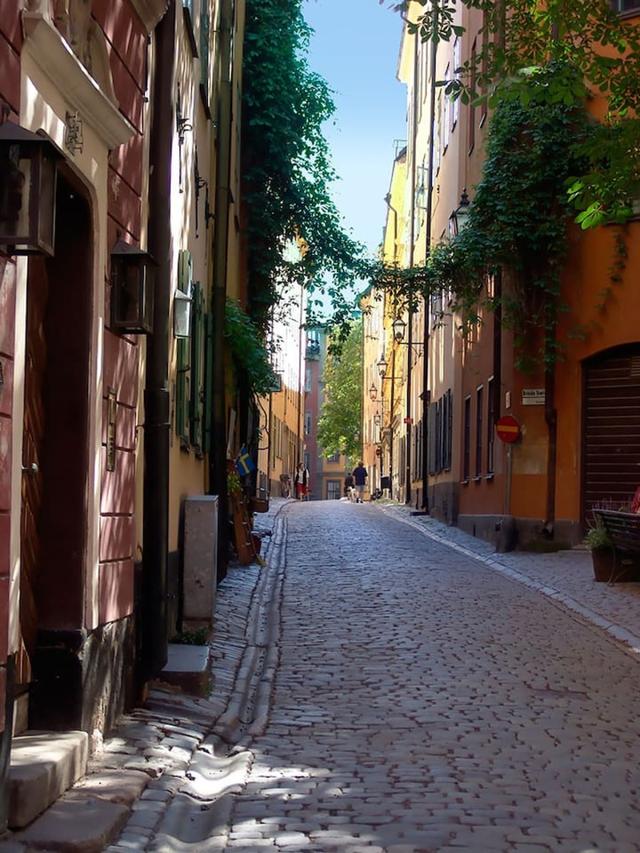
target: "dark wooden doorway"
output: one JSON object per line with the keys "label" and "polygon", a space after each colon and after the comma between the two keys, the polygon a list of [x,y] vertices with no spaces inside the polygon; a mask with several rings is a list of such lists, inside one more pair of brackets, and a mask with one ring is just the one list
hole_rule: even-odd
{"label": "dark wooden doorway", "polygon": [[582,502],[583,520],[586,525],[593,524],[592,510],[594,505],[604,503],[617,509],[631,499],[640,482],[640,343],[608,350],[585,362],[583,377],[583,433]]}
{"label": "dark wooden doorway", "polygon": [[87,490],[90,344],[92,323],[92,233],[90,207],[83,188],[72,175],[59,175],[56,203],[56,236],[54,257],[49,259],[33,258],[29,260],[25,360],[25,409],[23,433],[21,539],[20,617],[22,641],[17,664],[18,695],[26,693],[37,678],[37,655],[43,632],[82,630],[83,621],[88,501]]}

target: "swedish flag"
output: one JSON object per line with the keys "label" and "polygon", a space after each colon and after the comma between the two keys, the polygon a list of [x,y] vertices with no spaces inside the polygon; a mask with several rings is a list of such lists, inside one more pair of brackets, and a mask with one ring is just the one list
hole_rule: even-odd
{"label": "swedish flag", "polygon": [[255,464],[245,445],[240,450],[235,463],[237,472],[241,476],[246,476],[255,470]]}

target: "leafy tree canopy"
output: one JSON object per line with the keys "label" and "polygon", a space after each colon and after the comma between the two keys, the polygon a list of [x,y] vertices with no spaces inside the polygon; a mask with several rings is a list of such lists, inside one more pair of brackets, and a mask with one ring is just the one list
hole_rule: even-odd
{"label": "leafy tree canopy", "polygon": [[361,430],[363,367],[362,359],[363,323],[360,319],[351,324],[347,337],[339,352],[333,352],[328,355],[324,373],[325,396],[318,428],[318,440],[325,454],[330,455],[340,453],[352,458],[360,457],[362,450]]}
{"label": "leafy tree canopy", "polygon": [[[330,192],[335,176],[322,126],[334,113],[332,95],[325,80],[309,68],[307,56],[311,31],[303,17],[301,0],[247,0],[244,57],[243,120],[244,126],[242,170],[248,222],[249,273],[252,315],[262,329],[267,325],[271,308],[278,302],[283,283],[304,284],[310,291],[325,287],[342,320],[350,309],[341,297],[344,289],[362,275],[365,266],[363,248],[353,240],[344,227]],[[302,247],[301,259],[292,260],[285,249],[293,241]]]}
{"label": "leafy tree canopy", "polygon": [[[448,96],[460,98],[464,102],[488,100],[493,107],[503,98],[518,100],[525,107],[535,98],[553,105],[584,106],[586,95],[599,93],[607,98],[608,108],[598,130],[585,141],[581,153],[584,157],[584,170],[569,183],[570,200],[582,211],[578,219],[585,229],[608,221],[620,222],[632,216],[634,200],[640,191],[640,29],[616,15],[609,0],[418,0],[414,0],[426,9],[409,28],[425,41],[449,41],[465,31],[455,23],[457,11],[463,6],[484,11],[484,22],[473,69],[471,58],[459,69],[456,79],[440,82]],[[393,6],[402,13],[407,11],[409,2],[393,2]]]}

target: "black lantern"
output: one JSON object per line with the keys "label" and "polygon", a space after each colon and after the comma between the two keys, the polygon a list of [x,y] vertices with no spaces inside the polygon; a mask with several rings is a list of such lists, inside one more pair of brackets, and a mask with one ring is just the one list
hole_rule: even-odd
{"label": "black lantern", "polygon": [[369,390],[369,396],[371,400],[371,401],[375,402],[377,399],[377,389],[373,382]]}
{"label": "black lantern", "polygon": [[15,255],[41,254],[49,256],[54,255],[57,163],[61,155],[54,144],[44,136],[33,133],[8,120],[0,122],[0,245],[6,246],[9,253]]}
{"label": "black lantern", "polygon": [[373,418],[374,425],[379,426],[381,425],[382,417],[380,413],[381,412],[376,412],[376,413]]}
{"label": "black lantern", "polygon": [[458,235],[466,223],[470,211],[471,203],[465,187],[462,192],[458,208],[452,212],[449,223],[450,227],[450,232],[453,237]]}
{"label": "black lantern", "polygon": [[155,268],[156,264],[148,253],[120,239],[111,252],[111,326],[113,331],[134,334],[150,334],[153,329],[153,309]]}
{"label": "black lantern", "polygon": [[388,367],[388,363],[383,354],[377,364],[379,376],[384,379]]}
{"label": "black lantern", "polygon": [[401,342],[404,337],[407,325],[405,321],[400,317],[395,318],[392,324],[394,338],[396,342]]}

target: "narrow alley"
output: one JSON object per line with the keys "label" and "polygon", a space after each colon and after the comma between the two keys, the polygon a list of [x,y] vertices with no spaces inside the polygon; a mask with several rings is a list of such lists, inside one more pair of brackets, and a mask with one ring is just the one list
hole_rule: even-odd
{"label": "narrow alley", "polygon": [[457,850],[552,851],[638,851],[637,723],[628,716],[639,697],[636,662],[598,629],[581,623],[538,593],[508,579],[405,526],[372,506],[327,502],[287,506],[288,543],[281,620],[280,658],[267,728],[249,744],[254,757],[246,786],[233,804],[226,850],[247,852],[265,849],[404,853]]}

